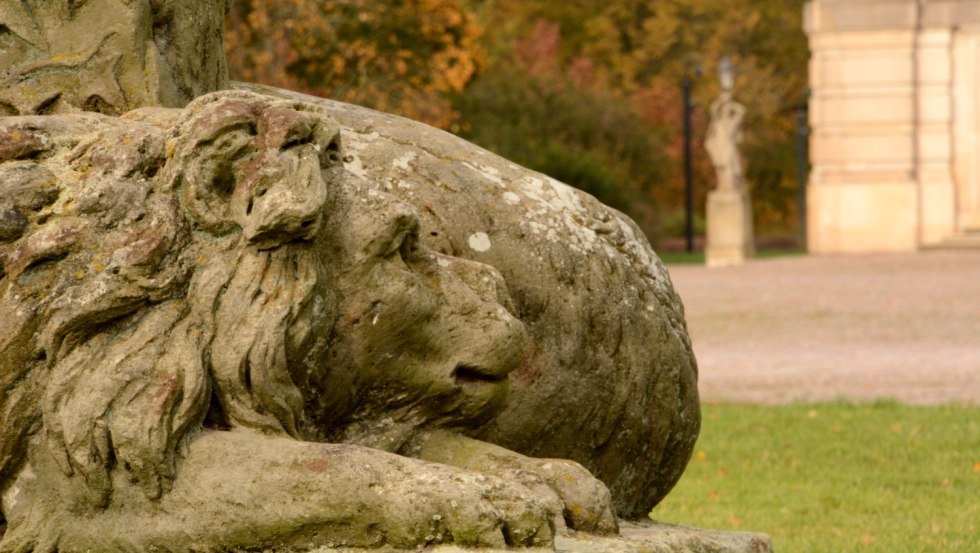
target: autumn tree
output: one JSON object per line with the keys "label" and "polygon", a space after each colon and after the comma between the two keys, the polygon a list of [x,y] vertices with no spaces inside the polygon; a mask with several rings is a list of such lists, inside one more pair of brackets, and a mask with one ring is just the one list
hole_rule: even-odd
{"label": "autumn tree", "polygon": [[239,0],[230,11],[226,37],[230,69],[234,79],[264,83],[346,101],[410,117],[444,128],[450,128],[458,118],[451,101],[452,97],[462,92],[476,71],[479,55],[479,30],[471,13],[460,5],[459,0]]}
{"label": "autumn tree", "polygon": [[228,34],[229,63],[234,78],[277,85],[401,114],[461,133],[481,145],[593,193],[636,218],[653,239],[663,227],[678,229],[683,198],[681,79],[699,69],[704,76],[695,80],[694,140],[697,207],[703,211],[705,194],[713,185],[714,173],[701,146],[707,124],[707,108],[720,91],[713,72],[723,53],[731,56],[740,70],[735,96],[748,107],[743,148],[759,234],[788,233],[795,225],[795,111],[802,105],[806,82],[807,43],[801,27],[802,0],[620,0],[602,3],[578,0],[239,0],[229,15]]}
{"label": "autumn tree", "polygon": [[[739,73],[735,93],[738,100],[748,106],[743,153],[747,162],[747,181],[752,191],[757,224],[765,234],[793,229],[797,217],[795,199],[796,180],[795,151],[796,112],[803,105],[807,81],[808,46],[802,28],[802,0],[733,0],[726,2],[711,0],[626,0],[612,3],[587,25],[584,54],[596,59],[607,59],[611,80],[620,86],[641,88],[677,86],[684,74],[700,69],[704,76],[695,82],[695,97],[702,113],[721,90],[714,73],[722,55],[731,55]],[[703,183],[714,183],[706,156],[701,156],[701,173]]]}
{"label": "autumn tree", "polygon": [[563,41],[559,23],[539,19],[526,36],[519,37],[508,52],[494,61],[490,69],[478,76],[460,99],[464,137],[530,168],[540,171],[592,194],[605,203],[627,213],[653,238],[660,233],[657,203],[648,195],[665,177],[661,170],[666,164],[664,135],[659,128],[638,124],[641,114],[629,97],[594,78],[592,62],[582,57],[565,63],[560,55]]}
{"label": "autumn tree", "polygon": [[495,72],[494,65],[507,57],[498,44],[513,44],[533,30],[539,19],[558,23],[563,38],[558,58],[566,66],[588,59],[594,81],[632,99],[641,117],[635,124],[650,125],[666,132],[670,139],[664,148],[671,161],[664,167],[657,167],[662,179],[651,185],[650,195],[663,207],[667,219],[680,209],[682,198],[682,103],[679,84],[686,73],[692,75],[699,69],[703,76],[695,81],[695,167],[699,207],[703,209],[705,193],[713,186],[714,174],[700,146],[707,123],[706,110],[720,90],[713,72],[722,55],[729,54],[740,70],[735,97],[749,108],[743,148],[758,226],[762,234],[785,233],[796,225],[794,148],[795,112],[802,104],[806,85],[807,43],[801,27],[802,0],[621,0],[601,4],[587,0],[472,0],[471,5],[482,16],[489,59],[486,72]]}

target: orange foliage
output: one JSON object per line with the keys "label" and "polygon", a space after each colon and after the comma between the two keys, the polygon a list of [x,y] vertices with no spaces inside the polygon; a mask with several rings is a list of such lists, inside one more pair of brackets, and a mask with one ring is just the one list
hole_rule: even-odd
{"label": "orange foliage", "polygon": [[[693,162],[696,206],[700,212],[716,177],[702,145],[708,121],[707,108],[720,91],[714,71],[722,55],[727,53],[739,69],[735,95],[748,108],[743,151],[759,234],[785,234],[796,230],[796,113],[804,101],[808,52],[806,37],[801,28],[803,0],[623,0],[608,3],[589,0],[495,0],[487,13],[488,51],[500,52],[493,44],[516,43],[515,52],[533,75],[544,65],[566,67],[579,87],[604,88],[629,99],[642,116],[639,122],[669,134],[666,153],[670,161],[649,191],[668,216],[680,212],[684,196],[681,82],[685,75],[693,77]],[[507,63],[507,55],[499,52],[491,63]],[[523,44],[521,37],[533,37],[532,44]],[[696,68],[704,74],[697,79]]]}
{"label": "orange foliage", "polygon": [[263,83],[333,98],[403,115],[443,128],[450,128],[460,116],[452,107],[451,97],[463,91],[476,72],[480,57],[479,40],[481,34],[473,16],[456,0],[242,0],[229,13],[226,38],[230,70],[234,79]]}
{"label": "orange foliage", "polygon": [[521,65],[526,68],[529,75],[537,77],[548,76],[560,71],[561,37],[560,24],[543,19],[539,19],[529,36],[515,42],[515,54]]}
{"label": "orange foliage", "polygon": [[[644,87],[636,89],[630,98],[640,113],[640,120],[654,128],[665,130],[669,139],[665,143],[665,156],[673,161],[664,170],[666,178],[664,183],[651,191],[651,195],[662,205],[667,206],[677,205],[682,197],[684,181],[682,160],[684,153],[683,128],[683,94],[681,88],[671,81],[657,78]],[[700,153],[708,124],[708,115],[703,105],[695,105],[691,112],[692,130],[693,175],[695,183],[711,183],[715,177],[708,157]],[[705,204],[708,186],[695,186],[695,200],[698,206]]]}

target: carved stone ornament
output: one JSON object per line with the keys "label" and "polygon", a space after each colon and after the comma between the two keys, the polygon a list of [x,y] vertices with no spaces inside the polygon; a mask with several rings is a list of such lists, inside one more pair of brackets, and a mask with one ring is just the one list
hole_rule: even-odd
{"label": "carved stone ornament", "polygon": [[1,0],[0,5],[0,115],[63,113],[80,109],[118,115],[137,107],[152,105],[179,107],[203,93],[227,87],[228,83],[222,36],[227,0]]}

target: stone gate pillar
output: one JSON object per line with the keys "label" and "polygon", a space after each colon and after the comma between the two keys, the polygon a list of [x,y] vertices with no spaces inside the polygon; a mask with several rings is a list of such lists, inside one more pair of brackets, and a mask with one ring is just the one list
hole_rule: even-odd
{"label": "stone gate pillar", "polygon": [[969,0],[814,0],[805,7],[805,25],[813,52],[810,64],[812,144],[811,151],[812,170],[808,195],[808,233],[810,250],[817,253],[875,251],[911,251],[945,242],[980,223],[980,172],[977,161],[978,106],[978,60],[980,2]]}

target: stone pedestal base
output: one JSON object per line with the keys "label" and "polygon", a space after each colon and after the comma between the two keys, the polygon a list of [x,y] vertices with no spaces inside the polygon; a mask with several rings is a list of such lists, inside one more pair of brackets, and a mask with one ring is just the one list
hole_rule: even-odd
{"label": "stone pedestal base", "polygon": [[737,265],[755,255],[750,195],[744,191],[715,191],[708,194],[707,211],[707,231],[706,264],[710,267],[719,267]]}
{"label": "stone pedestal base", "polygon": [[[528,553],[772,553],[773,549],[770,537],[766,534],[749,532],[727,532],[707,530],[678,526],[651,521],[628,522],[620,520],[620,536],[599,536],[582,533],[560,534],[555,537],[554,548],[529,548],[522,550]],[[514,549],[468,549],[453,545],[442,545],[426,549],[436,553],[513,553]],[[372,553],[372,550],[357,550],[351,548],[337,549],[322,548],[314,550],[310,553]],[[407,550],[392,550],[388,553],[412,553]]]}

